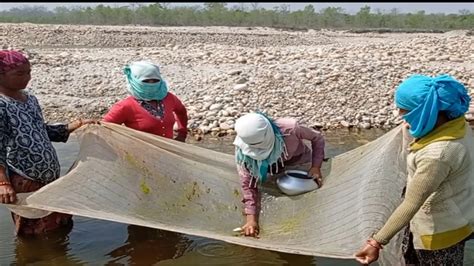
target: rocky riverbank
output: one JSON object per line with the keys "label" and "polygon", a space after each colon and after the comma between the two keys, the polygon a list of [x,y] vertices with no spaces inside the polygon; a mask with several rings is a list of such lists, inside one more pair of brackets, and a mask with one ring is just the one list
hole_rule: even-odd
{"label": "rocky riverbank", "polygon": [[443,33],[354,33],[329,30],[296,32],[265,28],[194,27],[78,26],[26,24],[0,24],[0,42],[4,48],[21,48],[29,55],[33,64],[32,79],[30,86],[41,102],[46,119],[52,121],[65,121],[74,117],[101,118],[112,104],[126,96],[124,77],[122,73],[123,64],[136,60],[150,60],[160,65],[171,90],[181,98],[188,109],[190,119],[189,126],[196,135],[211,134],[215,136],[233,133],[233,124],[238,117],[257,108],[275,117],[288,116],[297,117],[304,125],[326,129],[344,127],[369,128],[391,128],[400,123],[393,102],[393,90],[403,79],[414,73],[434,75],[445,73],[451,74],[466,85],[474,94],[474,37],[466,31],[455,31]]}

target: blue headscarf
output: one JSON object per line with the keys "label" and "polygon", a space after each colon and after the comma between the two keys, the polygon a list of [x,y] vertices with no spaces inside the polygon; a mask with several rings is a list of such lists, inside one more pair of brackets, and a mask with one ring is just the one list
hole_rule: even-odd
{"label": "blue headscarf", "polygon": [[459,82],[449,75],[441,75],[434,78],[423,75],[413,75],[399,85],[395,93],[395,102],[397,107],[409,111],[403,117],[410,125],[410,134],[416,138],[420,138],[432,131],[437,121],[439,111],[445,111],[447,116],[450,120],[460,117],[468,110],[471,98],[469,96],[466,89],[463,84]]}
{"label": "blue headscarf", "polygon": [[[127,89],[131,95],[135,97],[136,99],[148,101],[151,100],[161,100],[167,95],[168,91],[166,82],[162,79],[159,68],[157,65],[144,61],[138,61],[125,66],[124,71],[128,85]],[[157,83],[152,83],[142,82],[147,79],[156,79],[161,81]]]}

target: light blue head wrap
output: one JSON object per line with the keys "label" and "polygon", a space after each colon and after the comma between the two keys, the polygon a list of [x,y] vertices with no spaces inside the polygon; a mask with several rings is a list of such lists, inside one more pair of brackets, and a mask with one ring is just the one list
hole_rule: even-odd
{"label": "light blue head wrap", "polygon": [[[131,95],[135,97],[136,99],[149,101],[150,100],[161,100],[167,95],[168,91],[166,82],[162,79],[159,68],[157,65],[144,61],[140,61],[138,62],[134,62],[130,64],[125,66],[124,71],[128,85],[127,89]],[[161,81],[157,83],[147,83],[142,81],[148,79],[157,79]]]}
{"label": "light blue head wrap", "polygon": [[448,75],[441,75],[434,78],[422,75],[412,75],[399,85],[395,93],[395,102],[397,107],[409,111],[403,117],[410,125],[410,134],[416,138],[420,138],[432,131],[437,121],[439,111],[445,111],[447,116],[450,120],[460,117],[468,110],[471,98],[470,98],[464,85]]}

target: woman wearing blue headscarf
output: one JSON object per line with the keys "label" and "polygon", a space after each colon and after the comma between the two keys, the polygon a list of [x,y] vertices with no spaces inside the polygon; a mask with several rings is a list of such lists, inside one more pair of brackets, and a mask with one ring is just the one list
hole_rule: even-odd
{"label": "woman wearing blue headscarf", "polygon": [[471,130],[464,117],[470,102],[470,98],[464,85],[448,75],[442,75],[434,78],[422,75],[413,75],[401,83],[395,93],[395,101],[410,133],[415,139],[410,145],[410,152],[407,158],[408,179],[403,201],[392,214],[381,229],[368,239],[366,244],[355,256],[360,263],[368,264],[377,260],[381,249],[400,231],[405,228],[404,254],[406,264],[429,265],[463,265],[464,249],[465,242],[474,231],[474,166],[471,161],[474,156],[474,141]]}
{"label": "woman wearing blue headscarf", "polygon": [[186,109],[180,100],[172,93],[168,91],[167,83],[162,77],[158,66],[149,62],[143,61],[138,61],[125,66],[124,71],[127,83],[127,90],[130,96],[123,100],[116,103],[104,117],[104,121],[118,124],[122,124],[133,129],[153,134],[168,138],[173,138],[173,127],[176,121],[178,126],[176,140],[184,142],[187,135],[187,125],[188,119]]}

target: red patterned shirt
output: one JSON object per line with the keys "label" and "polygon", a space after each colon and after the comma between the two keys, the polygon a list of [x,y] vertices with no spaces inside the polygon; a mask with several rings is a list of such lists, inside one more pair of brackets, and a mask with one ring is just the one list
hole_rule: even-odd
{"label": "red patterned shirt", "polygon": [[150,110],[151,104],[145,101],[139,101],[131,96],[128,97],[114,104],[107,114],[103,118],[104,121],[118,124],[123,124],[128,127],[141,131],[157,135],[168,138],[173,138],[173,126],[176,121],[178,125],[178,135],[185,137],[187,134],[187,125],[188,119],[186,109],[180,100],[172,93],[168,92],[167,96],[156,105],[162,109],[155,111]]}

